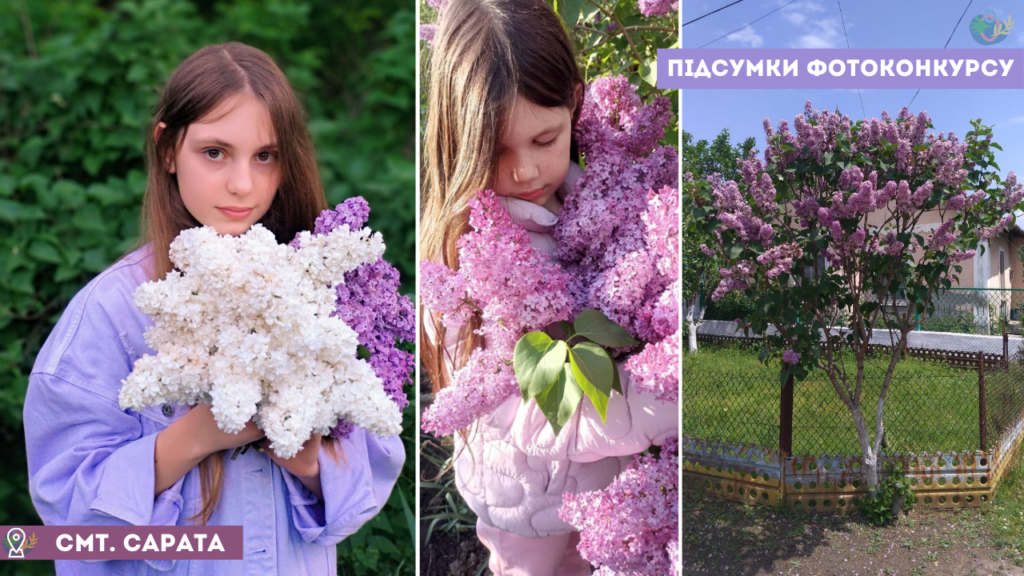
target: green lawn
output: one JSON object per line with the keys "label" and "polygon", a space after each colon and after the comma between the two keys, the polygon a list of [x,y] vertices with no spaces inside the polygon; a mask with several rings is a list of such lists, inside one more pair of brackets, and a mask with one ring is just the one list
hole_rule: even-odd
{"label": "green lawn", "polygon": [[[778,449],[780,391],[779,364],[763,365],[757,361],[757,351],[749,347],[704,346],[699,352],[683,355],[683,432],[693,437],[751,444]],[[897,365],[884,410],[886,452],[891,453],[975,450],[980,447],[978,377],[975,371],[951,368],[941,364],[906,358]],[[794,403],[793,450],[795,455],[860,454],[853,418],[825,375],[817,370],[809,379],[795,384]],[[1017,415],[1024,396],[1020,369],[986,375],[989,418],[989,445],[994,444],[1014,409]],[[862,404],[870,428],[887,361],[883,356],[869,361]],[[847,358],[847,366],[854,366],[851,358]]]}

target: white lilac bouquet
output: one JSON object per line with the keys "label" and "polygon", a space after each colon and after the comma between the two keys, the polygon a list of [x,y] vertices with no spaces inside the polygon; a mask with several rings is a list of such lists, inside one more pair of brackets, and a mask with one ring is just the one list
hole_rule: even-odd
{"label": "white lilac bouquet", "polygon": [[396,435],[401,431],[401,411],[370,363],[359,357],[360,335],[342,319],[337,291],[351,273],[380,260],[385,247],[379,234],[344,224],[320,234],[301,232],[290,246],[278,244],[273,234],[257,223],[241,237],[220,236],[209,226],[183,231],[170,245],[170,258],[176,269],[163,280],[140,285],[134,296],[135,305],[155,321],[145,334],[146,343],[158,353],[138,358],[119,395],[122,408],[137,410],[162,403],[210,403],[219,428],[236,434],[251,418],[265,433],[274,451],[284,459],[294,456],[313,432],[328,434],[341,418],[380,436]]}
{"label": "white lilac bouquet", "polygon": [[[589,85],[575,134],[586,159],[586,170],[566,199],[553,235],[557,242],[556,263],[530,245],[525,230],[514,222],[489,190],[471,202],[471,232],[459,239],[460,270],[454,271],[431,262],[421,263],[424,305],[436,314],[449,332],[459,329],[473,314],[479,314],[485,347],[475,350],[453,376],[453,385],[441,391],[423,416],[423,429],[439,435],[448,435],[490,412],[510,397],[537,398],[557,433],[561,424],[548,412],[572,413],[585,392],[601,414],[611,390],[620,391],[611,359],[591,362],[591,366],[605,366],[604,370],[589,370],[584,361],[601,355],[600,346],[610,349],[631,371],[631,385],[669,403],[678,401],[680,345],[679,306],[679,213],[677,153],[672,146],[658,146],[671,116],[668,100],[660,97],[643,106],[625,77],[601,78]],[[570,345],[575,335],[582,335],[581,318],[587,326],[601,325],[585,335],[595,342],[566,346],[538,332],[556,323]],[[589,378],[604,389],[592,395],[582,376],[604,371],[608,379]],[[559,406],[544,407],[553,391],[562,391]],[[583,388],[575,395],[564,392],[574,378]],[[545,384],[531,387],[531,379]],[[530,355],[533,363],[519,360]],[[547,398],[539,392],[547,386]]]}
{"label": "white lilac bouquet", "polygon": [[599,568],[595,575],[643,576],[651,574],[680,575],[678,470],[679,466],[677,438],[671,438],[661,447],[659,458],[649,454],[635,456],[627,468],[605,489],[593,492],[565,495],[560,517],[580,530],[579,551],[584,558]]}

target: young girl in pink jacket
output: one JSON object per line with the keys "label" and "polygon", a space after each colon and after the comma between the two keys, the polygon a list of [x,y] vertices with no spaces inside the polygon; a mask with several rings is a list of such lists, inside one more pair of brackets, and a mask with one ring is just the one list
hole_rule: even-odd
{"label": "young girl in pink jacket", "polygon": [[[581,173],[573,133],[583,99],[583,81],[562,23],[543,0],[453,0],[442,11],[431,50],[428,114],[423,150],[424,166],[421,257],[454,269],[459,267],[456,241],[469,230],[469,201],[482,189],[494,189],[514,220],[528,231],[533,246],[553,257],[555,242],[551,232],[558,219],[562,199]],[[629,389],[629,373],[618,366],[625,395],[612,394],[605,423],[589,402],[582,402],[571,420],[556,434],[535,401],[513,397],[455,437],[457,488],[478,517],[477,534],[490,553],[489,567],[496,575],[587,575],[591,569],[575,548],[580,536],[558,516],[564,494],[601,490],[626,466],[629,457],[678,434],[678,405],[656,401],[653,396]],[[427,309],[423,315],[421,358],[435,391],[447,386],[454,369],[462,365],[474,348],[485,345],[472,330],[479,326],[479,318],[457,332],[448,332]]]}

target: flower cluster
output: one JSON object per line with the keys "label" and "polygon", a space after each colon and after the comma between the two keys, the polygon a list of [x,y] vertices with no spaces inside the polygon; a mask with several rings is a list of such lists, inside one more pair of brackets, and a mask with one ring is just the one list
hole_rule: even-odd
{"label": "flower cluster", "polygon": [[597,78],[587,89],[576,132],[580,151],[586,156],[587,168],[565,200],[554,235],[557,243],[557,257],[575,278],[572,287],[578,310],[596,308],[642,340],[655,340],[665,336],[649,333],[644,310],[649,312],[664,291],[678,279],[678,189],[677,152],[674,147],[658,145],[671,118],[668,99],[659,97],[647,105],[642,105],[634,89],[623,76]]}
{"label": "flower cluster", "polygon": [[145,334],[146,343],[158,353],[140,358],[120,391],[120,406],[136,410],[163,403],[210,403],[219,428],[227,432],[238,433],[250,419],[265,432],[273,450],[284,459],[294,456],[313,432],[327,434],[341,417],[380,436],[395,435],[401,430],[401,415],[369,363],[357,358],[358,334],[336,315],[337,297],[331,285],[342,282],[344,275],[380,258],[385,248],[379,234],[342,225],[325,234],[299,233],[292,247],[277,244],[274,234],[257,224],[240,237],[220,236],[209,226],[183,231],[170,245],[170,258],[176,269],[163,280],[141,284],[134,296],[135,305],[155,321]]}
{"label": "flower cluster", "polygon": [[638,0],[638,8],[643,15],[648,17],[655,16],[662,16],[677,11],[679,6],[679,0]]}
{"label": "flower cluster", "polygon": [[[412,342],[415,337],[415,316],[411,299],[399,293],[400,273],[382,257],[344,274],[344,281],[335,285],[336,299],[335,315],[339,317],[358,334],[359,344],[365,347],[370,355],[368,362],[382,382],[384,389],[400,410],[409,404],[403,389],[414,368],[414,354],[397,348],[401,341]],[[361,197],[352,197],[332,210],[325,210],[316,221],[314,233],[325,236],[343,225],[353,230],[363,228],[370,213],[369,204]],[[341,420],[331,431],[332,437],[347,437],[352,425],[346,420]]]}
{"label": "flower cluster", "polygon": [[451,384],[440,392],[422,416],[423,429],[439,435],[447,435],[468,426],[476,419],[491,412],[507,399],[521,394],[511,363],[516,343],[524,332],[543,329],[554,322],[571,319],[572,303],[568,290],[570,279],[558,264],[548,261],[544,253],[531,246],[527,232],[513,220],[492,191],[484,191],[471,202],[470,226],[474,229],[460,238],[458,244],[460,266],[458,272],[425,260],[420,266],[423,305],[439,317],[448,332],[456,332],[477,312],[482,322],[478,334],[487,344],[472,351],[465,363],[454,372]]}
{"label": "flower cluster", "polygon": [[582,556],[600,569],[597,574],[638,575],[679,573],[678,475],[679,465],[677,438],[670,438],[660,450],[660,458],[649,455],[636,455],[627,468],[605,489],[593,492],[565,495],[559,517],[580,529],[580,542],[578,548]]}

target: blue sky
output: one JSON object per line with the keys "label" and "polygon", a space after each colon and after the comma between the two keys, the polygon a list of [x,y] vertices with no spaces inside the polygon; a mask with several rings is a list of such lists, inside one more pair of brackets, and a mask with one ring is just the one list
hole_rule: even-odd
{"label": "blue sky", "polygon": [[[759,150],[764,150],[763,118],[768,117],[776,127],[782,117],[790,121],[803,110],[804,102],[810,99],[815,109],[839,109],[855,121],[865,117],[856,90],[685,90],[682,96],[682,127],[699,139],[711,140],[724,128],[729,128],[734,143],[754,135]],[[943,48],[969,0],[840,0],[850,48]],[[981,118],[994,128],[994,138],[1005,150],[995,152],[1003,177],[1011,170],[1024,176],[1024,90],[921,90],[910,107],[912,112],[927,111],[937,131],[954,132],[962,138],[970,129],[970,119]],[[707,48],[846,48],[847,44],[837,0],[799,0],[746,28],[712,44]],[[682,48],[696,48],[742,26],[783,5],[790,0],[747,0],[683,28]],[[998,48],[1024,48],[1024,23],[1024,0],[973,1],[947,48],[984,48],[970,36],[969,21],[985,9],[994,10],[1001,19],[1011,16],[1016,26]],[[860,90],[867,117],[879,117],[884,109],[894,116],[913,99],[915,90]],[[682,23],[728,4],[733,0],[682,0]]]}

